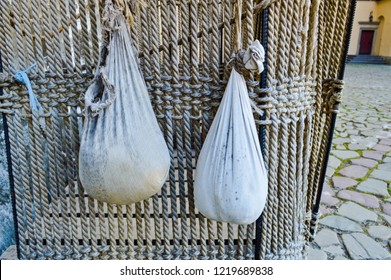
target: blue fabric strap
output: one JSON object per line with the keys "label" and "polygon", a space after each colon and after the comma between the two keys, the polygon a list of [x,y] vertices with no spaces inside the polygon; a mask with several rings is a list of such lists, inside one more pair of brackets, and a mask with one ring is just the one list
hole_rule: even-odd
{"label": "blue fabric strap", "polygon": [[18,71],[14,76],[15,80],[26,85],[29,94],[30,106],[31,110],[34,111],[39,110],[39,112],[43,113],[43,109],[32,89],[32,86],[29,78],[27,74],[27,72],[31,70],[36,64],[37,63],[33,63],[32,65],[25,70]]}

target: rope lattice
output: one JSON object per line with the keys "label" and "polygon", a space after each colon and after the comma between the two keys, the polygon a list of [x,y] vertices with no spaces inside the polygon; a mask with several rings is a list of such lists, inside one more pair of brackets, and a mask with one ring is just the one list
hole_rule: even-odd
{"label": "rope lattice", "polygon": [[[130,0],[95,1],[41,0],[24,1],[0,1],[0,30],[2,69],[0,84],[4,94],[0,96],[0,112],[6,115],[11,146],[10,155],[13,171],[19,258],[27,259],[251,259],[257,254],[264,259],[291,259],[304,258],[310,230],[316,223],[312,211],[319,183],[321,165],[325,161],[328,133],[331,128],[331,115],[338,111],[343,84],[337,77],[341,64],[351,1],[296,0],[288,1],[265,0],[217,1]],[[126,17],[154,110],[169,149],[172,163],[167,182],[159,193],[146,201],[126,206],[101,203],[87,196],[78,181],[78,148],[84,113],[98,114],[116,98],[115,91],[107,82],[103,66],[111,31],[115,26],[115,16],[120,14]],[[201,216],[195,208],[193,190],[194,170],[201,147],[223,95],[232,66],[244,74],[258,127],[264,130],[264,156],[268,167],[269,193],[259,237],[260,252],[254,255],[255,225],[239,226],[211,221]],[[84,105],[84,93],[94,79],[112,93],[102,104],[96,96]],[[257,39],[264,43],[266,54],[251,52],[252,45]],[[259,88],[259,67],[265,67],[263,87]],[[251,58],[265,56],[266,62]],[[35,60],[34,72],[28,66]],[[15,69],[26,69],[15,76]]]}

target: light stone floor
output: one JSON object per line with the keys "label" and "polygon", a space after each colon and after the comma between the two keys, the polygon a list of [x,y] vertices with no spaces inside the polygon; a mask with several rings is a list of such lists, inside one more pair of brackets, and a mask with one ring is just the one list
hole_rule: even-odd
{"label": "light stone floor", "polygon": [[348,64],[346,68],[342,105],[337,120],[331,154],[329,160],[327,175],[323,190],[321,204],[321,217],[316,237],[309,250],[309,259],[391,259],[391,139],[391,66],[383,65],[368,65]]}

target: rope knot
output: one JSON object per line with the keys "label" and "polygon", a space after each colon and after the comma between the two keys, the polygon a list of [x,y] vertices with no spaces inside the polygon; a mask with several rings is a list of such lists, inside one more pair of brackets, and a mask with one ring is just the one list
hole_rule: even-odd
{"label": "rope knot", "polygon": [[249,71],[258,74],[260,74],[264,69],[263,63],[265,59],[265,52],[263,47],[257,39],[250,45],[246,51],[240,50],[234,52],[231,59],[228,63],[228,65],[232,65],[236,71],[242,74],[246,71]]}
{"label": "rope knot", "polygon": [[342,99],[342,91],[344,86],[344,82],[342,80],[334,79],[328,79],[323,82],[324,93],[325,91],[327,100],[325,106],[326,106],[326,110],[327,112],[338,113],[339,105],[341,103]]}
{"label": "rope knot", "polygon": [[36,62],[31,65],[27,69],[18,71],[14,76],[15,80],[26,85],[28,91],[30,104],[30,107],[33,112],[37,110],[41,113],[43,113],[43,109],[32,89],[31,81],[30,80],[27,74],[32,68],[36,66]]}

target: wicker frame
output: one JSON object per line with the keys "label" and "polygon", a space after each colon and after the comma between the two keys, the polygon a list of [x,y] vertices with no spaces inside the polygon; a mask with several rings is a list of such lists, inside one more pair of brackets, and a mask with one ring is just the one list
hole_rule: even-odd
{"label": "wicker frame", "polygon": [[[269,194],[266,209],[258,222],[247,226],[240,226],[206,220],[194,207],[192,187],[195,162],[224,90],[228,73],[225,66],[232,54],[235,40],[233,8],[235,1],[176,1],[170,0],[144,1],[132,26],[132,35],[138,50],[141,65],[155,111],[170,150],[172,161],[169,178],[161,192],[150,199],[128,206],[105,204],[89,198],[77,180],[77,162],[84,93],[91,80],[99,54],[102,1],[94,0],[12,0],[0,2],[0,42],[3,71],[0,75],[0,109],[7,123],[7,134],[19,259],[298,259],[305,258],[312,216],[317,194],[322,181],[322,168],[327,161],[332,123],[341,95],[342,83],[339,75],[344,61],[352,1],[298,0],[287,1],[271,0],[257,1],[243,0],[242,15],[242,42],[244,49],[256,38],[260,39],[267,51],[266,70],[262,77],[246,76],[250,97],[264,112],[263,116],[255,115],[269,172]],[[29,67],[35,61],[38,65],[28,73],[33,89],[44,109],[42,114],[31,111],[26,87],[13,79],[14,72]]]}

